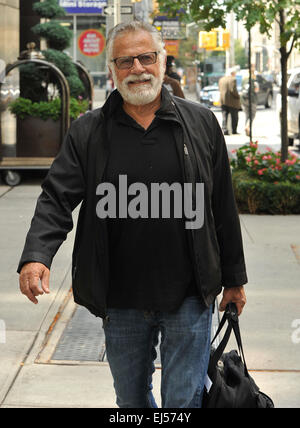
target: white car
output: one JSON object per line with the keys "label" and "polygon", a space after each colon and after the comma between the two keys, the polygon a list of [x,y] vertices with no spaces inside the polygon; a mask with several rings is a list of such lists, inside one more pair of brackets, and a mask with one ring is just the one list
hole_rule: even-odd
{"label": "white car", "polygon": [[[287,121],[288,131],[289,145],[293,145],[295,139],[300,139],[300,67],[299,67],[288,70],[287,83],[288,94],[287,101]],[[279,115],[281,111],[281,94],[279,93],[277,97],[277,106]]]}

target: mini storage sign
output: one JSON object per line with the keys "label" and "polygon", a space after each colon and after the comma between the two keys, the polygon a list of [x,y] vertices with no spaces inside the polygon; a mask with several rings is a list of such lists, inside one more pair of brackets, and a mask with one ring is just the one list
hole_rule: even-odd
{"label": "mini storage sign", "polygon": [[59,0],[59,5],[64,8],[67,13],[70,14],[77,14],[102,13],[105,6],[107,6],[107,0],[99,1],[101,0]]}

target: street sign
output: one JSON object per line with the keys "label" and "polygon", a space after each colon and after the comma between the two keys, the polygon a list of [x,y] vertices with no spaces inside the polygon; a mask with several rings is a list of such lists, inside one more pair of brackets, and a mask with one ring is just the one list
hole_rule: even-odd
{"label": "street sign", "polygon": [[164,19],[166,20],[156,19],[159,17],[156,17],[153,24],[157,29],[157,30],[161,32],[163,39],[172,40],[176,40],[181,39],[183,38],[182,29],[179,21],[175,19]]}
{"label": "street sign", "polygon": [[179,54],[179,50],[180,40],[167,40],[165,39],[164,41],[165,45],[165,49],[167,53],[167,55],[173,56],[176,58],[178,58]]}
{"label": "street sign", "polygon": [[[132,6],[121,6],[120,11],[122,16],[123,15],[130,15],[133,13],[133,9]],[[105,15],[110,16],[114,15],[114,6],[112,5],[110,6],[108,6],[104,7],[104,13]]]}
{"label": "street sign", "polygon": [[69,14],[86,14],[95,13],[100,14],[103,12],[103,8],[108,5],[107,4],[107,0],[59,0],[59,5],[65,9],[65,11]]}
{"label": "street sign", "polygon": [[133,13],[133,9],[132,6],[121,6],[121,14],[128,15]]}
{"label": "street sign", "polygon": [[110,16],[114,15],[114,6],[108,6],[104,7],[104,14]]}

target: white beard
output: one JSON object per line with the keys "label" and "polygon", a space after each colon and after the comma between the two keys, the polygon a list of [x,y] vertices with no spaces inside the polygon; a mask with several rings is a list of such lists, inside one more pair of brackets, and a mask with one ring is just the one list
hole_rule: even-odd
{"label": "white beard", "polygon": [[[132,74],[125,78],[122,82],[118,81],[115,71],[114,67],[112,67],[112,72],[114,81],[123,99],[128,103],[134,105],[145,105],[150,103],[154,101],[158,95],[161,89],[164,77],[165,72],[165,68],[163,62],[160,62],[160,72],[158,77],[153,76],[152,74],[144,73],[140,75]],[[128,85],[129,82],[138,81],[142,81],[147,80],[149,81],[130,88]]]}

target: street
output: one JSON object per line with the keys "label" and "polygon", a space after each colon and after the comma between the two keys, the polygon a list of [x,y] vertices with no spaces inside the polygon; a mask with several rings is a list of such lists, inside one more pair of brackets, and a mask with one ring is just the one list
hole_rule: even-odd
{"label": "street", "polygon": [[[273,89],[273,102],[271,108],[266,108],[258,105],[256,115],[253,122],[252,137],[252,141],[258,142],[258,147],[261,152],[264,152],[269,147],[274,151],[279,151],[281,148],[280,123],[279,116],[276,107],[276,99],[280,89],[276,85]],[[225,136],[225,139],[228,151],[229,157],[232,157],[232,150],[235,150],[239,147],[249,142],[249,138],[245,133],[245,113],[242,111],[239,112],[239,118],[237,130],[239,134]],[[222,125],[222,115],[220,107],[213,107],[212,110],[216,116],[221,127]],[[288,148],[300,157],[300,150],[299,141],[296,141],[293,147]],[[185,91],[186,98],[197,103],[196,94]],[[230,116],[229,118],[229,130],[230,128]]]}
{"label": "street", "polygon": [[[276,109],[276,97],[279,89],[274,87],[274,93],[272,107],[268,109],[263,106],[258,106],[256,115],[253,122],[253,140],[260,140],[264,141],[267,137],[270,142],[276,143],[280,143],[280,124],[278,115]],[[245,136],[245,142],[250,139],[245,135],[245,114],[243,111],[239,111],[239,118],[237,131],[241,135],[237,136],[229,136],[232,142],[232,138],[239,139],[243,136]],[[222,117],[221,108],[217,108],[213,107],[212,110],[216,116],[221,126],[222,124]],[[186,98],[196,102],[196,95],[192,93],[185,92]],[[226,141],[229,140],[226,136]]]}

